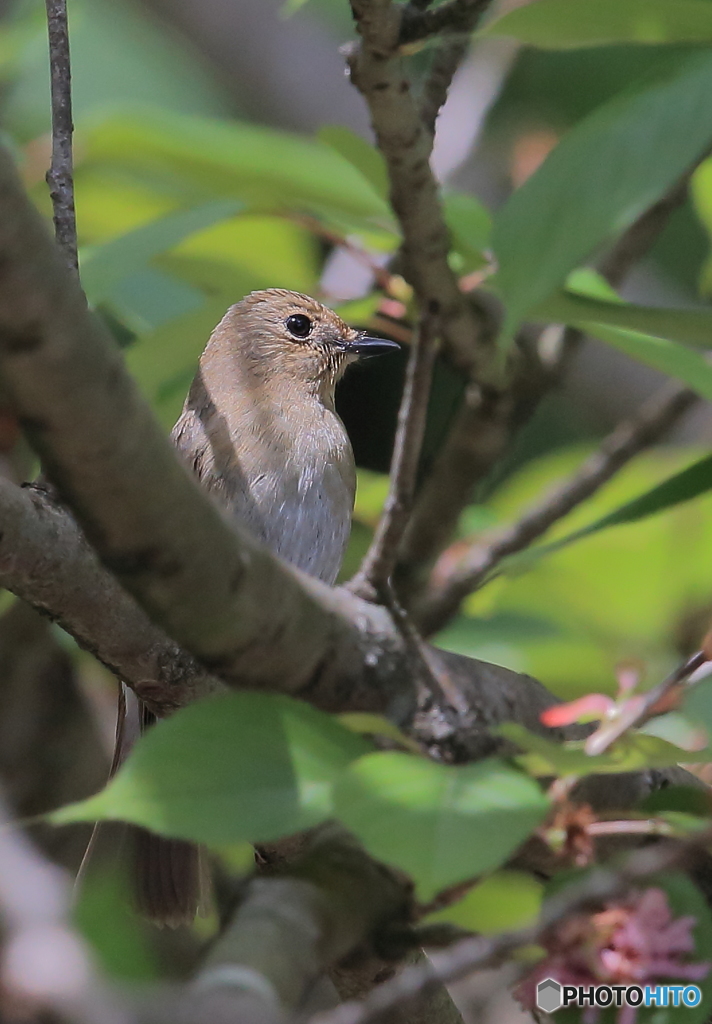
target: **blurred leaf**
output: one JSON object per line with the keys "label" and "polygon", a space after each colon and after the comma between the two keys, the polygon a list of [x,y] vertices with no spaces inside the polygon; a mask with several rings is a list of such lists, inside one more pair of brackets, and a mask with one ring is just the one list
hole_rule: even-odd
{"label": "blurred leaf", "polygon": [[443,198],[443,206],[446,223],[450,232],[453,248],[460,253],[464,260],[462,272],[467,273],[481,268],[488,263],[484,251],[489,248],[492,225],[492,219],[488,210],[475,197],[462,193],[447,193]]}
{"label": "blurred leaf", "polygon": [[684,700],[683,711],[685,715],[691,722],[700,725],[704,728],[711,743],[712,743],[712,678],[707,677],[691,687]]}
{"label": "blurred leaf", "polygon": [[155,220],[117,238],[82,250],[80,268],[83,286],[90,303],[97,303],[107,296],[115,285],[124,278],[132,275],[158,255],[172,248],[188,236],[201,231],[217,222],[236,215],[243,205],[235,200],[217,200]]}
{"label": "blurred leaf", "polygon": [[494,758],[463,767],[447,766],[399,752],[379,752],[362,757],[345,771],[335,789],[335,814],[358,836],[372,855],[408,872],[415,881],[419,899],[429,899],[439,890],[499,866],[526,838],[547,813],[548,801],[536,783]]}
{"label": "blurred leaf", "polygon": [[338,721],[347,728],[358,734],[383,738],[391,741],[421,757],[423,752],[416,742],[400,730],[394,723],[379,715],[360,712],[351,712],[338,715]]}
{"label": "blurred leaf", "polygon": [[367,470],[359,469],[357,475],[357,487],[354,512],[354,517],[367,525],[376,526],[381,513],[389,490],[389,478],[386,474],[382,474]]}
{"label": "blurred leaf", "polygon": [[464,929],[486,935],[524,928],[534,924],[540,911],[544,885],[526,873],[516,871],[503,870],[494,873],[469,890],[463,898],[441,910],[427,916],[426,922],[447,922]]}
{"label": "blurred leaf", "polygon": [[326,211],[391,228],[393,218],[388,206],[358,170],[326,144],[289,133],[240,122],[229,122],[145,110],[133,113],[108,116],[82,132],[84,164],[88,168],[108,162],[116,169],[125,169],[168,190],[180,189],[187,200],[198,201],[219,196],[236,197],[261,212],[308,211],[319,213]]}
{"label": "blurred leaf", "polygon": [[581,329],[629,356],[663,373],[675,378],[709,401],[712,401],[712,366],[704,355],[672,341],[636,332],[607,327],[597,323],[580,323]]}
{"label": "blurred leaf", "polygon": [[328,125],[319,130],[317,137],[333,149],[356,168],[371,185],[377,194],[388,203],[389,191],[388,173],[384,157],[376,148],[354,132],[345,127],[337,125]]}
{"label": "blurred leaf", "polygon": [[708,101],[712,88],[712,54],[695,52],[672,57],[665,65],[582,120],[562,140],[535,173],[512,196],[494,217],[493,244],[498,263],[497,285],[504,297],[507,310],[503,334],[509,340],[523,316],[556,289],[570,271],[599,245],[627,228],[701,155],[712,136],[712,107]]}
{"label": "blurred leaf", "polygon": [[682,749],[692,751],[702,749],[709,745],[707,734],[703,728],[689,720],[682,714],[678,712],[671,712],[657,716],[639,727],[641,733],[661,738]]}
{"label": "blurred leaf", "polygon": [[205,303],[204,295],[194,288],[150,265],[123,278],[114,285],[109,296],[102,303],[102,309],[110,314],[133,335],[143,335],[201,309]]}
{"label": "blurred leaf", "polygon": [[95,865],[83,880],[74,909],[74,920],[81,933],[89,943],[102,968],[111,978],[127,982],[144,982],[156,980],[160,977],[159,967],[145,933],[145,923],[131,906],[131,894],[128,880],[123,874],[102,865]]}
{"label": "blurred leaf", "polygon": [[[185,113],[218,116],[227,112],[230,106],[208,64],[186,36],[166,29],[164,22],[150,16],[143,5],[112,0],[72,0],[70,20],[72,71],[72,101],[75,120],[78,124],[89,114],[123,103],[152,103],[156,109],[169,109]],[[2,122],[22,140],[33,139],[49,129],[50,119],[46,24],[43,18],[32,18],[34,31],[16,59],[14,81],[4,98]],[[33,2],[23,5],[35,15],[39,5]]]}
{"label": "blurred leaf", "polygon": [[162,834],[212,844],[267,841],[308,828],[333,815],[332,792],[334,781],[348,764],[371,749],[369,744],[329,716],[303,703],[281,695],[241,692],[206,699],[180,710],[151,729],[138,741],[126,761],[101,793],[53,812],[49,817],[55,825],[75,821],[120,820],[142,825]]}
{"label": "blurred leaf", "polygon": [[710,759],[710,751],[690,753],[659,738],[638,732],[627,733],[602,755],[588,756],[584,750],[584,741],[571,741],[560,743],[532,733],[518,723],[506,722],[497,727],[495,731],[527,752],[517,759],[531,774],[540,777],[551,775],[567,776],[574,775],[607,774],[673,766],[683,761],[703,763]]}
{"label": "blurred leaf", "polygon": [[639,332],[640,337],[647,335],[657,338],[703,348],[712,347],[712,311],[700,309],[677,309],[637,306],[618,301],[604,301],[569,291],[562,290],[535,307],[527,318],[535,321],[561,323],[580,327],[593,334],[601,326]]}
{"label": "blurred leaf", "polygon": [[712,42],[712,8],[707,0],[536,0],[489,22],[477,35],[511,36],[523,43],[549,49],[562,49],[609,45],[617,43],[651,44],[701,42]]}
{"label": "blurred leaf", "polygon": [[669,786],[664,788],[652,791],[640,804],[640,810],[646,813],[657,814],[666,811],[670,811],[705,817],[709,816],[712,806],[709,789],[690,786]]}
{"label": "blurred leaf", "polygon": [[590,524],[560,539],[514,556],[505,561],[508,571],[531,565],[535,560],[609,527],[631,523],[668,509],[680,503],[689,501],[712,489],[712,456],[707,456],[656,486],[646,493]]}

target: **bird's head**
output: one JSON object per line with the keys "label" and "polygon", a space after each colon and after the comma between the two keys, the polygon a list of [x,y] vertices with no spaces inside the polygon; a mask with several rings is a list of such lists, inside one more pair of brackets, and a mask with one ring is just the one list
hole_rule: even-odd
{"label": "bird's head", "polygon": [[323,399],[332,398],[334,385],[349,364],[361,358],[397,350],[399,346],[393,341],[369,337],[347,325],[335,312],[309,296],[283,289],[269,289],[251,293],[229,310],[219,328],[227,328],[240,357],[248,361],[253,372],[264,378],[286,375],[289,380],[306,385]]}

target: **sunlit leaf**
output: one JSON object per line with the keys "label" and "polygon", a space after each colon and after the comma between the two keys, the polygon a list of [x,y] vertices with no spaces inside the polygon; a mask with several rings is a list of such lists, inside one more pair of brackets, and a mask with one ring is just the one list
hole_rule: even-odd
{"label": "sunlit leaf", "polygon": [[131,114],[116,114],[108,117],[83,130],[84,166],[89,168],[106,163],[157,183],[162,180],[165,189],[181,189],[185,198],[234,197],[263,212],[281,212],[290,209],[316,212],[328,211],[385,226],[392,225],[392,215],[387,204],[358,170],[325,143],[269,128],[243,123],[191,117],[164,111],[155,113],[144,110]]}
{"label": "sunlit leaf", "polygon": [[706,0],[537,0],[507,12],[489,22],[477,35],[511,36],[523,43],[547,49],[564,49],[606,45],[618,43],[641,44],[712,42],[712,8]]}
{"label": "sunlit leaf", "polygon": [[428,916],[427,922],[446,922],[471,931],[486,935],[527,927],[535,923],[541,906],[544,885],[526,873],[509,870],[503,870],[494,873],[469,890],[462,899]]}
{"label": "sunlit leaf", "polygon": [[712,107],[708,102],[712,87],[712,54],[707,52],[676,55],[654,73],[594,111],[567,134],[539,168],[502,207],[494,219],[493,245],[499,266],[497,281],[507,307],[503,336],[508,340],[525,314],[553,293],[573,268],[587,258],[596,247],[625,229],[645,210],[701,155],[712,137]]}
{"label": "sunlit leaf", "polygon": [[549,802],[536,784],[501,761],[491,759],[463,767],[448,766],[400,752],[380,752],[362,757],[344,772],[335,790],[335,814],[359,837],[371,854],[408,872],[414,878],[419,896],[426,900],[441,889],[499,866],[520,845],[546,814]]}
{"label": "sunlit leaf", "polygon": [[332,790],[335,780],[349,763],[369,750],[371,745],[328,715],[286,696],[241,692],[207,699],[182,709],[153,727],[139,741],[118,773],[98,795],[52,812],[50,818],[56,825],[74,821],[121,820],[148,827],[162,834],[215,845],[266,841],[310,827],[333,814]]}

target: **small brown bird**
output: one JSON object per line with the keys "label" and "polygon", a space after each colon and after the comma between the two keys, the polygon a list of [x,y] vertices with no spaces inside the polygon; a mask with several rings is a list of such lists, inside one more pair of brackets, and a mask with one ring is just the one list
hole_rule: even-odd
{"label": "small brown bird", "polygon": [[[360,358],[399,349],[395,342],[368,337],[348,326],[338,315],[311,297],[286,290],[272,289],[252,293],[228,310],[207,344],[180,417],[170,437],[203,486],[258,539],[280,557],[331,585],[337,578],[349,537],[356,482],[353,448],[333,403],[336,384],[348,365]],[[192,844],[164,839],[137,829],[136,860],[139,908],[151,918],[172,923],[193,917],[199,897],[199,866],[197,850]]]}

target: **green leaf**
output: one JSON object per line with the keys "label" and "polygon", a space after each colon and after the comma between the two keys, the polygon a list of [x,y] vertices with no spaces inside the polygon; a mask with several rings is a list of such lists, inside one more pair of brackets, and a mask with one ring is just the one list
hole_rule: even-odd
{"label": "green leaf", "polygon": [[543,885],[529,875],[519,871],[503,870],[493,874],[468,891],[462,899],[443,909],[427,916],[426,922],[446,922],[464,929],[486,935],[528,927],[536,922],[541,906]]}
{"label": "green leaf", "polygon": [[622,43],[645,44],[712,42],[712,7],[707,0],[536,0],[489,22],[477,35],[510,36],[526,44],[548,49],[569,49]]}
{"label": "green leaf", "polygon": [[567,134],[539,168],[502,207],[494,219],[493,245],[499,266],[497,283],[507,305],[503,339],[510,339],[522,317],[561,285],[569,271],[586,259],[596,247],[626,229],[701,155],[712,137],[712,54],[706,52],[678,55],[653,74],[594,111]]}
{"label": "green leaf", "polygon": [[539,546],[505,560],[503,564],[507,571],[514,572],[529,568],[541,558],[609,527],[632,523],[696,498],[712,489],[712,456],[707,456],[659,484],[644,494],[593,522],[549,544]]}
{"label": "green leaf", "polygon": [[243,692],[215,696],[185,708],[150,729],[139,741],[115,777],[98,795],[55,811],[48,817],[55,825],[78,821],[121,820],[147,827],[162,834],[221,846],[242,841],[262,843],[312,826],[333,815],[332,792],[334,782],[347,765],[370,749],[370,744],[336,722],[331,716],[285,696]]}
{"label": "green leaf", "polygon": [[185,116],[166,111],[155,113],[144,110],[139,113],[108,116],[83,132],[83,168],[90,170],[109,163],[116,172],[129,171],[142,180],[146,178],[170,191],[180,190],[183,195],[199,197],[235,197],[262,212],[309,211],[319,214],[325,211],[392,229],[393,219],[389,206],[357,169],[325,143],[260,126]]}
{"label": "green leaf", "polygon": [[712,743],[712,679],[707,677],[692,687],[685,698],[683,710],[686,717],[697,725],[701,725],[706,731],[708,738]]}
{"label": "green leaf", "polygon": [[371,185],[377,194],[388,203],[389,191],[389,183],[387,167],[383,156],[376,148],[354,132],[344,126],[330,125],[321,128],[317,135],[318,139],[325,143],[356,168]]}
{"label": "green leaf", "polygon": [[131,983],[157,981],[160,976],[160,966],[145,933],[145,923],[132,907],[129,879],[115,867],[103,863],[94,865],[82,881],[73,913],[74,923],[91,946],[104,971],[112,978]]}
{"label": "green leaf", "polygon": [[709,749],[692,753],[657,737],[638,732],[628,732],[603,754],[594,756],[586,754],[583,741],[556,742],[530,732],[520,724],[508,722],[497,727],[495,731],[521,748],[527,754],[517,759],[536,778],[551,775],[567,776],[574,775],[607,774],[673,766],[683,761],[690,763],[704,763],[710,759]]}
{"label": "green leaf", "polygon": [[677,379],[706,399],[712,402],[712,366],[703,355],[666,339],[636,332],[607,327],[603,325],[591,322],[578,324],[581,329],[640,362]]}
{"label": "green leaf", "polygon": [[345,771],[335,789],[335,814],[358,836],[372,855],[411,874],[421,899],[428,899],[442,889],[500,866],[546,815],[549,801],[534,782],[499,760],[491,759],[463,767],[448,766],[400,752],[379,752],[360,758]]}
{"label": "green leaf", "polygon": [[712,312],[705,309],[675,309],[660,307],[637,306],[619,301],[606,301],[579,294],[569,290],[562,290],[536,306],[527,317],[534,321],[551,322],[577,326],[594,333],[596,325],[626,330],[687,345],[707,348],[712,345]]}
{"label": "green leaf", "polygon": [[467,273],[485,266],[487,261],[484,251],[489,247],[492,224],[492,219],[488,210],[472,196],[461,193],[448,193],[443,198],[443,206],[445,218],[451,237],[453,249],[463,257],[461,272]]}
{"label": "green leaf", "polygon": [[244,207],[238,200],[217,200],[155,220],[108,242],[94,245],[82,250],[80,267],[83,287],[90,302],[96,304],[108,296],[115,285],[123,279],[133,275],[157,256],[172,248],[189,236],[237,214]]}

